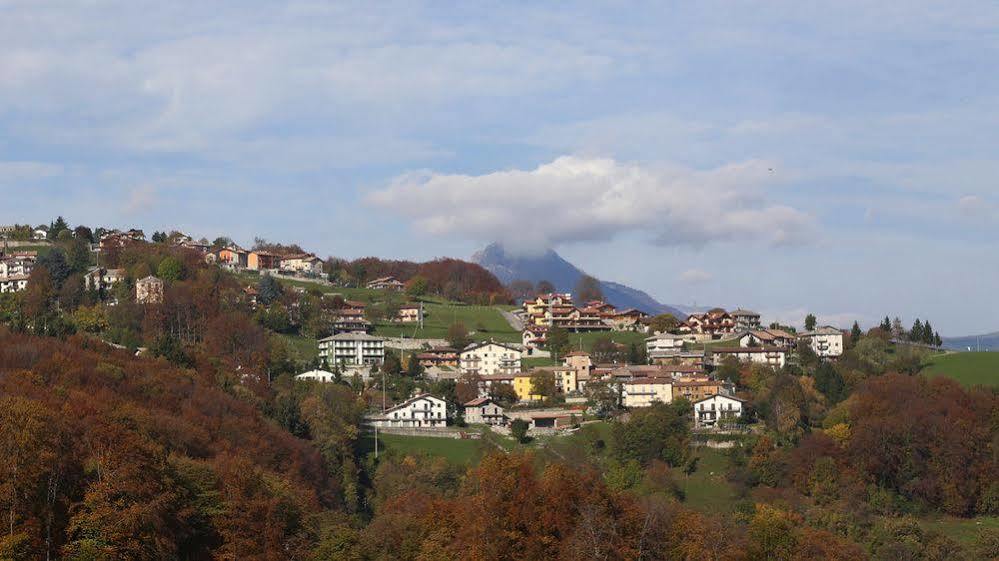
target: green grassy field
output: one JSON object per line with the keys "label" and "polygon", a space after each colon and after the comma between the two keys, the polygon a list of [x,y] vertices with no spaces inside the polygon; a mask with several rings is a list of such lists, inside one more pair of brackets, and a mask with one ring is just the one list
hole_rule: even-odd
{"label": "green grassy field", "polygon": [[693,451],[694,455],[700,458],[696,472],[687,477],[679,467],[673,471],[676,479],[686,496],[685,504],[696,510],[712,513],[727,513],[732,511],[736,499],[732,488],[726,479],[725,473],[729,465],[729,460],[724,450],[701,447]]}
{"label": "green grassy field", "polygon": [[641,346],[644,342],[648,335],[644,333],[621,331],[605,331],[601,332],[569,333],[569,339],[570,345],[572,350],[578,350],[581,348],[586,351],[592,350],[593,345],[598,339],[608,338],[617,343],[628,345],[635,343]]}
{"label": "green grassy field", "polygon": [[934,355],[928,358],[925,364],[924,374],[928,376],[946,376],[950,377],[967,387],[982,385],[995,387],[999,385],[999,353],[987,352],[978,353],[972,352],[953,353]]}
{"label": "green grassy field", "polygon": [[[464,440],[456,439],[397,435],[380,433],[378,436],[379,450],[383,452],[389,450],[404,454],[426,454],[432,456],[440,456],[457,465],[473,465],[481,457],[483,447],[480,440]],[[361,453],[366,454],[374,451],[374,438],[373,433],[364,433],[359,442]]]}
{"label": "green grassy field", "polygon": [[318,345],[315,339],[298,335],[276,334],[280,339],[286,343],[295,360],[299,362],[308,362],[318,356]]}
{"label": "green grassy field", "polygon": [[949,517],[944,517],[939,519],[923,520],[919,523],[925,528],[935,530],[966,546],[974,544],[976,539],[982,530],[999,528],[999,517],[982,517],[971,519],[965,519]]}
{"label": "green grassy field", "polygon": [[498,307],[454,304],[439,304],[429,303],[424,305],[425,317],[423,329],[411,324],[376,323],[375,334],[390,337],[429,338],[446,339],[448,328],[453,324],[459,322],[463,323],[473,339],[479,341],[491,339],[506,342],[521,342],[521,333],[514,330],[502,315]]}

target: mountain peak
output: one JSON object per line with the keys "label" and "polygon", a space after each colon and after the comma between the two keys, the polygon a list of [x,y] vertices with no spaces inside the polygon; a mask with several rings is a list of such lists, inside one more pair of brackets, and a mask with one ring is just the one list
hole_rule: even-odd
{"label": "mountain peak", "polygon": [[[545,280],[551,282],[559,292],[573,292],[578,282],[586,273],[560,256],[557,252],[550,248],[534,254],[520,254],[509,251],[500,243],[494,242],[472,255],[472,261],[482,266],[491,272],[503,283],[507,285],[516,280],[525,280],[535,283]],[[620,309],[631,308],[639,309],[651,314],[671,313],[679,317],[685,316],[676,307],[660,303],[645,292],[618,283],[600,280],[601,288],[607,301]]]}

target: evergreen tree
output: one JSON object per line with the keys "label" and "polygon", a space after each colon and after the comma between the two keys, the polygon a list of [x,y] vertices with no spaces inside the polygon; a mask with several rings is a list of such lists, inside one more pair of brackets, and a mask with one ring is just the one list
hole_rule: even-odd
{"label": "evergreen tree", "polygon": [[855,321],[851,330],[851,341],[854,345],[858,343],[862,335],[862,332],[858,322]]}
{"label": "evergreen tree", "polygon": [[61,215],[55,221],[51,223],[47,234],[47,238],[52,241],[56,240],[61,232],[69,229],[68,225]]}
{"label": "evergreen tree", "polygon": [[886,315],[883,321],[879,327],[886,333],[890,334],[892,329],[891,319]]}
{"label": "evergreen tree", "polygon": [[817,322],[817,317],[813,314],[809,313],[806,317],[804,326],[806,331],[811,331],[815,329]]}
{"label": "evergreen tree", "polygon": [[257,289],[258,293],[257,298],[261,304],[268,305],[278,299],[282,293],[282,288],[278,281],[268,274],[264,274],[260,279]]}
{"label": "evergreen tree", "polygon": [[942,346],[942,339],[939,333],[937,331],[934,335],[934,345],[938,347]]}
{"label": "evergreen tree", "polygon": [[935,342],[935,332],[932,327],[928,319],[924,324],[922,333],[921,342],[928,345],[933,345]]}
{"label": "evergreen tree", "polygon": [[552,327],[549,331],[546,338],[546,347],[555,359],[557,360],[568,351],[570,345],[568,332],[564,329],[556,327]]}
{"label": "evergreen tree", "polygon": [[922,342],[924,337],[924,329],[921,321],[918,317],[914,323],[909,334],[909,340],[913,342]]}

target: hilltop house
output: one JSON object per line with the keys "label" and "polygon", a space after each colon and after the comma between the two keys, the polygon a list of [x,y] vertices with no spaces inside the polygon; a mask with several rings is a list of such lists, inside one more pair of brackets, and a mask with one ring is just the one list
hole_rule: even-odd
{"label": "hilltop house", "polygon": [[758,329],[761,325],[761,314],[752,311],[739,308],[730,313],[731,316],[735,324],[735,328],[737,331]]}
{"label": "hilltop house", "polygon": [[695,403],[704,398],[713,395],[734,395],[734,388],[732,384],[727,382],[715,380],[682,380],[673,382],[673,399],[683,397],[690,401]]}
{"label": "hilltop house", "polygon": [[671,358],[679,354],[683,351],[686,338],[682,335],[666,333],[654,336],[645,339],[647,356],[651,360],[655,360],[665,358]]}
{"label": "hilltop house", "polygon": [[814,352],[821,358],[834,358],[839,357],[843,354],[844,346],[844,336],[842,331],[836,328],[827,326],[823,326],[811,331],[803,333],[799,335],[799,340],[807,342]]}
{"label": "hilltop house", "polygon": [[401,291],[405,288],[405,284],[392,276],[387,276],[385,277],[381,277],[370,281],[366,284],[366,288],[374,290],[386,290]]}
{"label": "hilltop house", "polygon": [[16,292],[27,289],[29,275],[11,275],[13,276],[0,277],[0,293]]}
{"label": "hilltop house", "polygon": [[693,403],[695,418],[695,426],[704,427],[713,426],[725,422],[733,422],[742,416],[744,400],[731,395],[713,394],[702,398]]}
{"label": "hilltop house", "polygon": [[216,256],[215,260],[220,266],[232,270],[246,269],[248,265],[249,253],[238,246],[233,245],[218,250],[213,254]]}
{"label": "hilltop house", "polygon": [[678,326],[681,333],[692,333],[709,335],[713,338],[718,338],[726,334],[732,334],[735,330],[735,322],[731,315],[724,310],[720,309],[714,309],[702,314],[691,314],[687,319]]}
{"label": "hilltop house", "polygon": [[604,316],[613,329],[619,331],[645,331],[647,328],[643,321],[649,318],[649,314],[633,308],[619,311]]}
{"label": "hilltop house", "polygon": [[424,311],[422,303],[413,303],[409,304],[405,304],[399,307],[398,312],[394,321],[401,323],[419,323],[423,321],[424,317]]}
{"label": "hilltop house", "polygon": [[280,256],[274,253],[263,251],[250,251],[247,255],[247,268],[251,270],[271,270],[278,269],[281,262]]}
{"label": "hilltop house", "polygon": [[425,393],[413,397],[388,409],[382,415],[372,418],[372,424],[379,427],[424,428],[442,428],[447,426],[447,413],[445,401],[429,394]]}
{"label": "hilltop house", "polygon": [[282,271],[310,276],[320,276],[323,272],[323,261],[311,253],[287,255],[281,257],[279,267]]}
{"label": "hilltop house", "polygon": [[473,343],[460,352],[460,367],[463,373],[483,375],[504,374],[514,374],[521,370],[522,351],[513,345],[492,341]]}
{"label": "hilltop house", "polygon": [[502,426],[506,424],[507,418],[502,407],[494,402],[490,397],[480,397],[464,404],[464,419],[467,424],[483,424],[493,426]]}

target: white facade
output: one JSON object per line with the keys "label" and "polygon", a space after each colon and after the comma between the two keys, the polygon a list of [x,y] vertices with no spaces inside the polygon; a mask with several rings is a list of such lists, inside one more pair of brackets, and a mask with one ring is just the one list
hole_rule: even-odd
{"label": "white facade", "polygon": [[320,359],[325,359],[330,366],[336,365],[345,367],[379,365],[384,362],[384,339],[361,332],[353,332],[349,333],[341,333],[318,341]]}
{"label": "white facade", "polygon": [[743,407],[743,400],[730,396],[716,394],[694,402],[695,424],[698,426],[714,426],[720,421],[734,421],[742,415]]}
{"label": "white facade", "polygon": [[94,267],[84,277],[85,285],[88,290],[106,290],[125,278],[125,269],[106,269]]}
{"label": "white facade", "polygon": [[312,370],[295,376],[295,379],[301,381],[315,381],[327,383],[330,382],[336,382],[336,376],[331,372],[323,370]]}
{"label": "white facade", "polygon": [[683,335],[663,334],[652,337],[646,339],[646,344],[647,356],[651,359],[673,356],[678,354],[683,351],[683,346],[686,339]]}
{"label": "white facade", "polygon": [[28,276],[32,271],[35,261],[35,257],[18,256],[13,257],[8,257],[0,260],[0,278],[4,277],[23,276]]}
{"label": "white facade", "polygon": [[15,292],[26,289],[28,282],[28,277],[23,275],[17,276],[0,277],[0,293]]}
{"label": "white facade", "polygon": [[844,343],[843,332],[838,329],[831,327],[821,327],[813,331],[801,334],[799,338],[807,341],[817,356],[824,358],[834,358],[843,355]]}
{"label": "white facade", "polygon": [[282,257],[280,261],[280,270],[291,271],[306,274],[322,275],[323,261],[313,255],[296,255],[294,256]]}
{"label": "white facade", "polygon": [[672,380],[663,378],[640,378],[623,382],[622,389],[623,405],[630,408],[643,407],[648,407],[657,402],[662,403],[672,403]]}
{"label": "white facade", "polygon": [[783,367],[787,361],[787,350],[775,347],[742,347],[738,348],[715,349],[712,356],[715,366],[719,365],[724,358],[728,356],[733,356],[742,362],[748,362],[768,365],[777,368]]}
{"label": "white facade", "polygon": [[507,418],[502,407],[497,404],[487,397],[482,397],[469,402],[464,405],[464,418],[467,424],[484,424],[492,426],[502,426],[506,424]]}
{"label": "white facade", "polygon": [[428,394],[423,394],[414,397],[385,411],[385,413],[373,421],[374,425],[381,427],[424,428],[436,428],[447,427],[447,414],[445,401]]}
{"label": "white facade", "polygon": [[460,367],[463,373],[468,373],[482,375],[489,375],[504,374],[511,375],[521,371],[522,352],[514,346],[491,342],[472,344],[460,353]]}
{"label": "white facade", "polygon": [[740,308],[730,313],[735,323],[736,330],[748,330],[761,328],[761,315],[753,311],[742,309]]}

